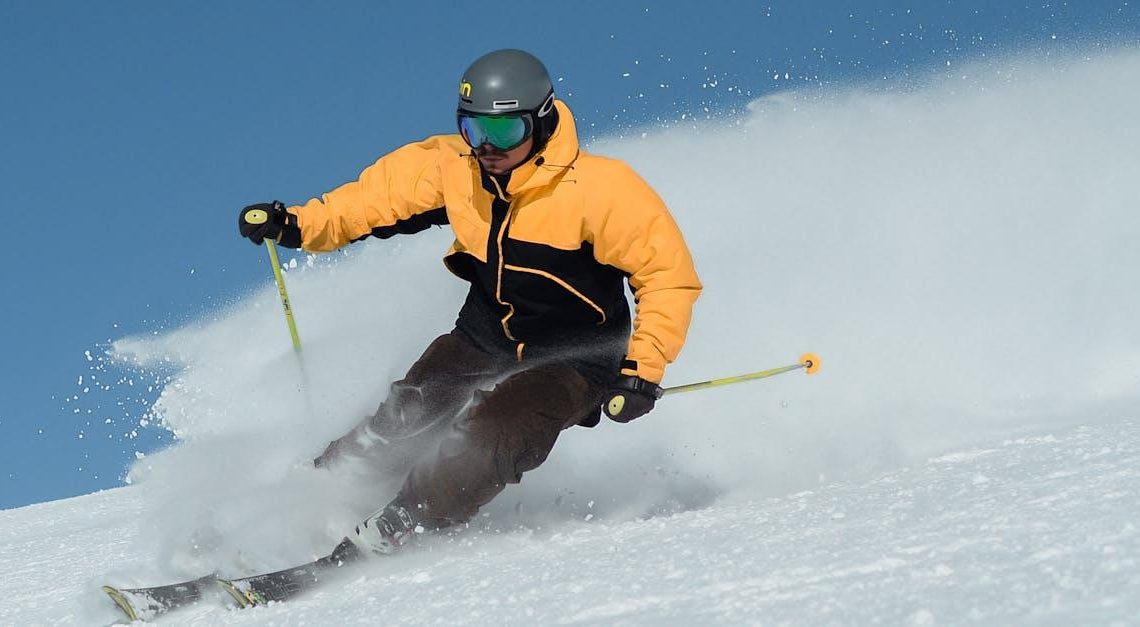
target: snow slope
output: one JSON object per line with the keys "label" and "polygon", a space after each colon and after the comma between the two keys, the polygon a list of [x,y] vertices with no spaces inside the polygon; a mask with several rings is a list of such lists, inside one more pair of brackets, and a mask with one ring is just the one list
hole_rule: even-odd
{"label": "snow slope", "polygon": [[[1127,420],[1001,441],[948,454],[865,481],[825,485],[810,491],[769,499],[728,499],[694,511],[621,521],[570,516],[554,525],[492,533],[472,531],[423,546],[416,552],[363,564],[332,577],[327,586],[293,602],[235,612],[214,601],[170,616],[170,624],[486,624],[926,624],[1136,624],[1140,616],[1140,528],[1135,505],[1140,499],[1140,421]],[[112,564],[147,558],[129,542],[144,520],[139,488],[124,489],[0,513],[0,560],[7,576],[0,583],[0,624],[97,624],[115,619],[114,610],[91,589]]]}
{"label": "snow slope", "polygon": [[[486,623],[960,623],[1140,623],[1136,534],[1140,312],[1140,225],[1134,181],[1140,180],[1140,127],[1135,118],[1140,53],[1121,51],[1065,60],[1005,59],[928,77],[916,87],[787,93],[761,99],[739,118],[682,122],[598,141],[591,149],[628,159],[667,198],[687,236],[706,286],[685,352],[668,373],[667,385],[781,365],[810,349],[823,355],[824,371],[668,398],[645,420],[566,431],[548,462],[502,494],[467,533],[343,574],[340,586],[282,606],[232,614],[206,604],[171,619],[176,623]],[[180,443],[134,464],[129,488],[0,513],[1,624],[100,623],[114,616],[96,590],[103,581],[132,585],[180,579],[215,570],[234,575],[288,566],[327,551],[353,523],[386,501],[394,489],[356,473],[316,471],[304,463],[369,411],[433,336],[449,328],[464,288],[438,264],[448,235],[440,231],[353,247],[350,253],[300,260],[287,277],[306,351],[303,370],[292,355],[272,285],[211,319],[154,337],[126,338],[114,344],[113,358],[172,373],[149,419],[178,434]]]}

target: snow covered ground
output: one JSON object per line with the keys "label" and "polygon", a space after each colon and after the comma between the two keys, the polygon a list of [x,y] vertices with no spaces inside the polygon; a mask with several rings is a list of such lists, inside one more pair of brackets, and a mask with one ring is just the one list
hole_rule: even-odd
{"label": "snow covered ground", "polygon": [[[761,99],[738,118],[680,123],[596,141],[591,149],[628,159],[667,198],[686,234],[706,286],[685,351],[666,377],[667,386],[787,364],[809,349],[822,355],[823,371],[667,398],[644,420],[565,432],[547,463],[504,492],[465,533],[341,573],[325,588],[295,602],[237,613],[207,603],[169,618],[171,624],[277,623],[508,624],[830,624],[1140,624],[1140,415],[1140,245],[1135,183],[1140,177],[1139,84],[1140,52],[1122,50],[1048,61],[1013,58],[951,69],[899,87],[784,93]],[[438,263],[449,240],[443,229],[409,238],[354,246],[351,254],[299,259],[287,276],[305,350],[303,369],[293,357],[272,285],[210,318],[171,332],[116,341],[110,358],[172,374],[148,420],[179,435],[179,444],[135,463],[127,488],[0,513],[0,624],[101,624],[116,616],[97,586],[170,582],[212,571],[237,575],[289,566],[328,551],[350,526],[390,498],[393,486],[307,467],[305,462],[371,410],[433,336],[449,328],[464,290]]]}
{"label": "snow covered ground", "polygon": [[[865,481],[836,483],[774,499],[727,499],[702,509],[629,520],[568,518],[552,526],[491,533],[472,531],[421,547],[420,551],[367,563],[338,574],[324,587],[296,601],[243,611],[226,610],[220,603],[206,603],[168,617],[169,624],[552,624],[962,624],[1137,624],[1140,620],[1140,534],[1135,505],[1140,499],[1140,421],[1121,421],[999,441],[943,455]],[[116,564],[149,559],[129,542],[143,524],[141,486],[0,513],[0,560],[6,575],[0,583],[0,624],[100,624],[115,619],[114,609],[91,589]]]}

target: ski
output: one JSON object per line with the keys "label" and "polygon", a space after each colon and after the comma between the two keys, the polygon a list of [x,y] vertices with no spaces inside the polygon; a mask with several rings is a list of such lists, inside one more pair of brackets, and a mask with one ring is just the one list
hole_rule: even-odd
{"label": "ski", "polygon": [[117,588],[110,585],[101,588],[130,621],[142,620],[147,621],[173,610],[198,602],[205,591],[214,589],[216,579],[213,574],[193,580],[160,586],[137,588]]}
{"label": "ski", "polygon": [[130,621],[142,620],[148,621],[174,610],[200,601],[206,593],[220,589],[239,609],[288,600],[316,586],[322,579],[322,574],[359,558],[361,552],[346,538],[328,555],[309,563],[269,573],[234,579],[225,579],[210,575],[195,580],[153,587],[133,588],[119,588],[104,585],[103,590]]}
{"label": "ski", "polygon": [[217,579],[217,583],[232,599],[241,608],[265,605],[269,603],[285,601],[313,588],[321,582],[323,574],[360,558],[359,549],[346,538],[328,555],[309,563],[269,573],[236,579]]}

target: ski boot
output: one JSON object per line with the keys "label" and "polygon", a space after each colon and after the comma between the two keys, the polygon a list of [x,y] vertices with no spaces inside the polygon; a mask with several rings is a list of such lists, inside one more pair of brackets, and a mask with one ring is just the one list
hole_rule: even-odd
{"label": "ski boot", "polygon": [[368,517],[355,527],[354,531],[346,537],[363,554],[374,554],[385,555],[393,553],[410,540],[416,533],[425,533],[425,528],[416,522],[407,508],[399,505],[390,504],[383,509]]}

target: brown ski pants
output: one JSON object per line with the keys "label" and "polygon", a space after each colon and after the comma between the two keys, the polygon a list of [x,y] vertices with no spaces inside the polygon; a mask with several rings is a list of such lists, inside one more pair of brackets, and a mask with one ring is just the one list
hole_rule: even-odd
{"label": "brown ski pants", "polygon": [[401,380],[391,384],[389,395],[375,414],[329,446],[315,462],[321,467],[343,457],[363,457],[377,463],[389,473],[407,473],[404,484],[393,503],[406,507],[423,526],[436,529],[468,520],[510,483],[519,483],[522,474],[539,466],[547,457],[561,431],[597,415],[604,389],[584,376],[568,362],[550,358],[533,364],[518,361],[512,356],[491,354],[476,347],[462,331],[455,330],[434,340]]}

